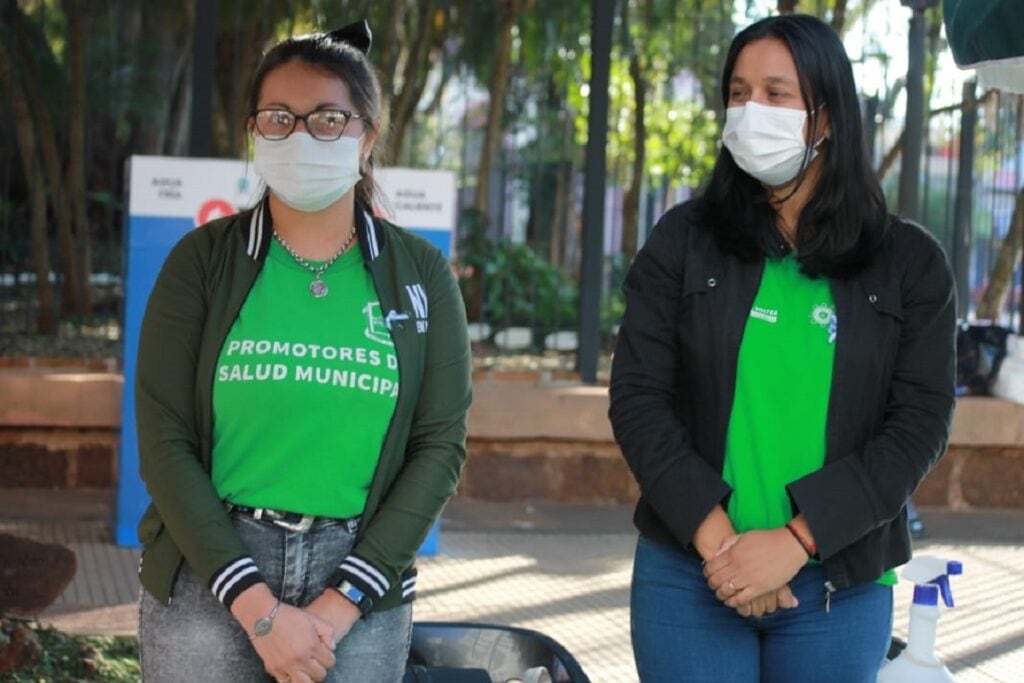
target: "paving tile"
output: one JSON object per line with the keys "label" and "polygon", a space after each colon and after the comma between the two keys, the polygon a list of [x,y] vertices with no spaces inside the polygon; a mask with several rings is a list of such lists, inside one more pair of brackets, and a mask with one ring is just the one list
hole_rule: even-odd
{"label": "paving tile", "polygon": [[574,655],[593,680],[611,683],[637,681],[629,641],[628,595],[632,549],[636,539],[630,534],[599,535],[446,533],[442,537],[442,555],[420,561],[419,597],[415,609],[417,620],[472,621],[511,625],[538,630],[556,639]]}
{"label": "paving tile", "polygon": [[[609,524],[593,524],[583,508],[495,509],[481,516],[482,523],[474,528],[472,505],[461,507],[460,522],[441,534],[441,554],[420,560],[419,598],[414,609],[417,620],[482,622],[518,626],[541,631],[562,643],[579,661],[595,683],[632,683],[637,680],[629,640],[629,582],[635,536],[626,530],[620,512],[607,511]],[[937,651],[961,683],[1021,683],[1024,673],[1024,543],[1008,541],[1006,524],[1020,524],[1024,516],[1005,514],[997,517],[976,515],[956,516],[959,536],[942,538],[937,520],[934,539],[917,544],[915,553],[937,555],[964,562],[965,574],[952,580],[957,607],[944,612],[938,628]],[[83,521],[62,521],[53,516],[33,515],[22,509],[18,515],[0,514],[0,531],[69,545],[78,555],[79,571],[65,592],[42,616],[42,620],[70,632],[132,634],[137,633],[138,551],[114,547],[105,520],[94,518]],[[894,634],[905,639],[912,586],[903,580],[895,589]],[[501,525],[501,513],[512,514],[530,525]],[[984,529],[996,523],[1001,526],[986,543]],[[613,533],[595,533],[602,526]]]}

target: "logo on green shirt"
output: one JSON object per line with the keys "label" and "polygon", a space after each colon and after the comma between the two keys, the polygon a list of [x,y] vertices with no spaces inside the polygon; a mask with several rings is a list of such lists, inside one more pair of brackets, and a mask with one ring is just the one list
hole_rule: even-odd
{"label": "logo on green shirt", "polygon": [[751,308],[750,317],[762,320],[773,324],[778,322],[778,310],[757,306],[756,305]]}
{"label": "logo on green shirt", "polygon": [[375,301],[367,304],[362,310],[367,317],[367,325],[364,334],[369,339],[390,347],[394,347],[388,330],[389,326],[383,317],[380,303]]}
{"label": "logo on green shirt", "polygon": [[828,332],[828,340],[831,345],[835,343],[837,328],[837,317],[834,308],[828,304],[824,303],[820,303],[813,307],[810,317],[812,322],[817,325],[826,328]]}

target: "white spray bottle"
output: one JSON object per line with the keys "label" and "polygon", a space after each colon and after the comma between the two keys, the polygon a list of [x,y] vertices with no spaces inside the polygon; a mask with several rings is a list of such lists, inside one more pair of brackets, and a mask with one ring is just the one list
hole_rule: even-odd
{"label": "white spray bottle", "polygon": [[933,556],[914,557],[904,568],[901,575],[915,584],[913,600],[910,610],[910,618],[907,647],[897,658],[886,663],[882,668],[877,679],[878,683],[955,683],[955,679],[934,652],[937,623],[940,613],[938,598],[940,594],[946,606],[953,608],[954,604],[948,576],[962,574],[962,563]]}

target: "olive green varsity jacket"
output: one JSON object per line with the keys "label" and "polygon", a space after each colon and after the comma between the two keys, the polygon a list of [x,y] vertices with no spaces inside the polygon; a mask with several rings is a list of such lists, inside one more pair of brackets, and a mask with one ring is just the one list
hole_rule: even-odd
{"label": "olive green varsity jacket", "polygon": [[[189,233],[173,248],[158,277],[148,303],[140,337],[136,381],[136,408],[141,473],[153,501],[138,527],[144,548],[140,573],[142,585],[158,600],[170,603],[177,571],[185,558],[227,608],[240,593],[263,578],[237,535],[211,481],[212,391],[215,368],[221,347],[264,263],[272,237],[272,225],[266,201],[254,209],[209,223]],[[337,569],[333,582],[355,585],[368,599],[359,605],[363,611],[393,607],[415,597],[415,553],[456,487],[465,457],[466,419],[471,397],[471,362],[464,307],[457,285],[444,256],[425,240],[371,215],[357,204],[356,222],[363,261],[372,277],[399,363],[400,389],[353,550]]]}

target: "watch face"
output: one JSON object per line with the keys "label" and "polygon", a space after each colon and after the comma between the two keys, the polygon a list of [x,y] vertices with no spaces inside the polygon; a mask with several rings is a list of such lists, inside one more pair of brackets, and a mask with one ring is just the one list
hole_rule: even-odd
{"label": "watch face", "polygon": [[367,601],[365,594],[357,587],[346,581],[345,581],[336,589],[351,602],[362,610],[365,610]]}
{"label": "watch face", "polygon": [[264,636],[270,633],[272,628],[272,618],[264,617],[257,620],[254,627],[254,634],[257,636]]}

